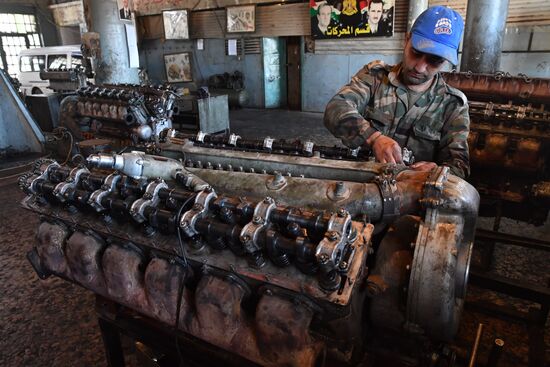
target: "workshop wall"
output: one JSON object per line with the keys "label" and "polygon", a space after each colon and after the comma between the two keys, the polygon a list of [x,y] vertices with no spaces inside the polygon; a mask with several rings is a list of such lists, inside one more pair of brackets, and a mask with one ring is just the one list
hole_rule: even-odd
{"label": "workshop wall", "polygon": [[191,62],[193,77],[193,83],[173,83],[177,87],[186,87],[192,90],[207,84],[208,77],[215,74],[221,74],[225,72],[232,73],[237,70],[245,75],[245,87],[249,95],[249,100],[245,107],[263,108],[263,70],[261,54],[234,56],[227,56],[225,50],[225,39],[204,39],[204,50],[197,50],[194,40],[187,41],[169,40],[162,42],[158,40],[144,40],[140,46],[140,65],[146,69],[150,78],[153,83],[162,83],[166,81],[166,73],[164,63],[164,55],[182,52],[191,52],[192,56]]}

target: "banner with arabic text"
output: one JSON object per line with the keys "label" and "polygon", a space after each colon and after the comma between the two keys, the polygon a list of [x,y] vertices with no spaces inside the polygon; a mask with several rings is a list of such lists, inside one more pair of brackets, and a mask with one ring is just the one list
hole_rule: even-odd
{"label": "banner with arabic text", "polygon": [[347,38],[393,36],[394,4],[394,0],[334,0],[318,1],[310,0],[311,31],[314,39],[330,39]]}

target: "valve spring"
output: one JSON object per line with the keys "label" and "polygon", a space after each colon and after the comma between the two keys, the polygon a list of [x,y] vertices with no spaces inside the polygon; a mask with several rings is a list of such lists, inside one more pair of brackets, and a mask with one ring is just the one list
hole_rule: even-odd
{"label": "valve spring", "polygon": [[271,257],[271,261],[277,266],[282,267],[286,267],[290,265],[290,259],[288,255],[288,254],[285,253],[278,256],[275,256]]}

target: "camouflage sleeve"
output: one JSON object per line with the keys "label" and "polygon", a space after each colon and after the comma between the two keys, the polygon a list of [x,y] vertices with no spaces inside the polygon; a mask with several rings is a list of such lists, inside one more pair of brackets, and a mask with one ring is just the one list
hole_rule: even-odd
{"label": "camouflage sleeve", "polygon": [[470,173],[469,158],[469,149],[467,139],[468,139],[470,122],[468,110],[468,104],[464,103],[455,107],[449,118],[445,122],[443,126],[439,149],[437,153],[437,164],[449,166],[451,173],[462,178],[468,177]]}
{"label": "camouflage sleeve", "polygon": [[348,84],[341,88],[335,96],[328,102],[324,115],[324,123],[326,127],[333,135],[342,140],[343,144],[351,148],[355,148],[364,144],[366,139],[375,132],[370,123],[361,115],[360,111],[364,111],[373,93],[375,81],[375,78],[371,75],[367,66],[364,66],[351,80]]}

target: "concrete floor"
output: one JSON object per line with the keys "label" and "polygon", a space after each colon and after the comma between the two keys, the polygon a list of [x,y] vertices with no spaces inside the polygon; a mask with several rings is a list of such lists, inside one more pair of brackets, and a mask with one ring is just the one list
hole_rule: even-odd
{"label": "concrete floor", "polygon": [[[0,366],[105,366],[104,352],[94,312],[94,298],[92,293],[54,277],[40,281],[25,258],[26,253],[33,245],[39,219],[19,207],[19,202],[24,196],[12,179],[0,180],[0,247]],[[244,137],[263,137],[268,135],[275,138],[309,139],[319,144],[330,145],[340,144],[322,125],[322,114],[293,112],[278,110],[231,110],[231,130]],[[463,316],[456,344],[458,355],[463,358],[468,354],[474,339],[477,322],[484,322],[487,327],[482,341],[480,361],[484,361],[493,338],[498,336],[505,340],[506,347],[500,366],[527,366],[527,327],[466,311]],[[517,279],[526,279],[540,285],[548,285],[550,254],[508,246],[498,246],[495,255],[495,261],[491,271]],[[467,300],[489,299],[497,303],[524,311],[533,305],[471,287]],[[502,226],[505,231],[541,238],[550,238],[550,227],[535,227],[505,219]],[[547,357],[550,356],[550,328],[547,323],[545,332]],[[480,219],[480,227],[491,228],[490,219]],[[138,366],[135,355],[130,354],[128,366]]]}

